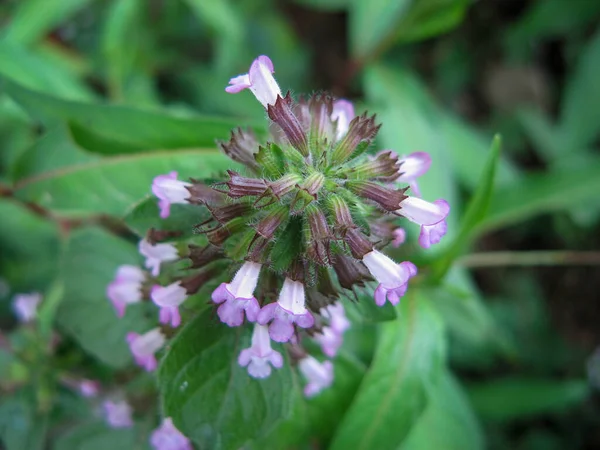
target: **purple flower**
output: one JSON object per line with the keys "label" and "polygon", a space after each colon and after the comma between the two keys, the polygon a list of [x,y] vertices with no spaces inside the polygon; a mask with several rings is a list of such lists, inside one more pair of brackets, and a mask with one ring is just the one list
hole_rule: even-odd
{"label": "purple flower", "polygon": [[134,332],[128,333],[126,338],[133,356],[137,364],[149,372],[155,370],[157,366],[157,361],[155,355],[156,352],[162,348],[166,341],[165,337],[161,332],[159,328],[155,328],[141,335]]}
{"label": "purple flower", "polygon": [[177,180],[178,173],[175,170],[165,175],[159,175],[154,178],[152,186],[152,193],[159,199],[160,217],[164,219],[170,215],[170,208],[171,204],[187,204],[190,193],[187,188],[193,185],[192,184]]}
{"label": "purple flower", "polygon": [[409,184],[411,189],[415,196],[420,197],[421,195],[417,183],[417,178],[425,174],[429,170],[431,163],[431,158],[429,154],[425,152],[415,152],[407,156],[401,158],[397,161],[400,165],[399,173],[401,174],[395,181],[399,183],[405,183]]}
{"label": "purple flower", "polygon": [[283,366],[283,359],[280,353],[271,348],[269,333],[266,326],[255,324],[252,337],[252,346],[241,351],[238,358],[239,365],[243,367],[247,366],[248,374],[255,378],[265,378],[271,375],[271,367],[280,368]]}
{"label": "purple flower", "polygon": [[20,321],[25,323],[30,322],[36,318],[37,314],[37,309],[39,304],[42,300],[42,295],[39,293],[33,292],[35,293],[23,294],[17,294],[14,298],[13,303],[13,307],[15,312],[17,316]]}
{"label": "purple flower", "polygon": [[244,321],[244,311],[249,322],[255,322],[260,309],[260,307],[253,293],[257,285],[261,264],[253,262],[245,262],[236,274],[230,283],[222,283],[212,294],[212,302],[222,305],[217,309],[217,313],[221,321],[232,327],[240,326]]}
{"label": "purple flower", "polygon": [[171,322],[171,326],[175,328],[179,326],[181,322],[179,307],[187,298],[187,292],[185,288],[181,286],[181,282],[175,282],[165,287],[157,285],[152,286],[150,295],[153,302],[160,307],[159,318],[160,323],[165,324]]}
{"label": "purple flower", "polygon": [[302,328],[311,328],[314,324],[314,316],[305,308],[305,296],[304,285],[300,282],[286,278],[276,303],[272,303],[265,306],[261,309],[258,315],[257,322],[262,325],[266,325],[270,321],[272,321],[269,327],[269,334],[274,341],[282,343],[289,341],[294,332],[294,323]]}
{"label": "purple flower", "polygon": [[447,231],[447,224],[446,220],[443,220],[433,225],[425,225],[421,226],[420,234],[419,239],[419,243],[423,248],[428,249],[431,245],[439,243]]}
{"label": "purple flower", "polygon": [[142,299],[141,287],[145,279],[145,274],[143,270],[136,266],[128,265],[122,265],[117,270],[115,278],[107,287],[106,293],[117,312],[119,318],[124,316],[127,305],[140,302]]}
{"label": "purple flower", "polygon": [[300,371],[308,382],[304,389],[304,393],[306,397],[313,397],[331,385],[334,377],[333,370],[333,365],[329,360],[321,363],[312,356],[306,356],[305,358],[301,359],[298,365]]}
{"label": "purple flower", "polygon": [[132,410],[129,404],[125,400],[115,402],[108,400],[103,403],[103,407],[105,414],[106,421],[111,428],[127,428],[133,426],[132,416]]}
{"label": "purple flower", "polygon": [[320,333],[314,336],[314,340],[320,345],[322,350],[325,355],[331,358],[335,357],[339,349],[343,343],[343,333],[339,333],[335,331],[330,327],[326,326],[327,327],[323,327]]}
{"label": "purple flower", "polygon": [[157,429],[152,432],[150,439],[151,444],[155,450],[193,450],[193,448],[188,438],[187,438],[175,427],[171,418],[170,417],[164,419],[161,425]]}
{"label": "purple flower", "polygon": [[445,220],[449,213],[450,209],[449,204],[444,199],[439,199],[432,203],[428,202],[416,197],[408,197],[400,203],[401,209],[395,211],[421,226],[421,230],[419,240],[420,245],[425,248],[429,248],[433,244],[437,244],[446,233],[447,225]]}
{"label": "purple flower", "polygon": [[406,238],[406,231],[402,228],[398,228],[394,229],[392,233],[393,239],[391,243],[394,248],[397,248],[405,242]]}
{"label": "purple flower", "polygon": [[336,140],[340,140],[348,131],[350,122],[355,118],[355,114],[353,105],[349,100],[339,99],[334,102],[331,117],[332,120],[337,120],[336,129]]}
{"label": "purple flower", "polygon": [[338,301],[321,309],[320,314],[329,320],[329,327],[335,332],[339,334],[343,334],[351,325],[345,314],[345,311],[342,302]]}
{"label": "purple flower", "polygon": [[78,384],[78,389],[82,396],[88,398],[96,397],[98,395],[100,388],[100,383],[97,381],[85,379],[81,379]]}
{"label": "purple flower", "polygon": [[374,292],[375,303],[379,306],[383,306],[387,300],[394,305],[398,303],[400,298],[405,294],[407,287],[408,279],[417,274],[417,268],[412,263],[407,261],[397,264],[391,259],[377,250],[373,250],[365,255],[362,260],[371,274],[380,284]]}
{"label": "purple flower", "polygon": [[179,257],[178,252],[176,248],[173,244],[161,243],[153,245],[145,239],[141,239],[138,246],[140,254],[146,258],[145,267],[151,271],[152,276],[158,276],[161,263],[165,262],[176,261]]}
{"label": "purple flower", "polygon": [[248,73],[231,78],[229,82],[230,86],[226,87],[226,92],[235,94],[240,92],[248,87],[260,103],[266,108],[270,105],[274,105],[277,99],[281,94],[280,88],[273,76],[274,70],[273,64],[269,57],[262,55],[253,61]]}

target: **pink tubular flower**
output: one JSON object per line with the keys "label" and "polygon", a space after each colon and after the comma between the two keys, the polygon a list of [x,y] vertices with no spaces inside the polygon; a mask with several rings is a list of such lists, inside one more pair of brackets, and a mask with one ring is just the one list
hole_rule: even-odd
{"label": "pink tubular flower", "polygon": [[406,231],[402,228],[395,228],[392,233],[393,239],[391,243],[394,248],[397,248],[405,242],[406,238]]}
{"label": "pink tubular flower", "polygon": [[145,274],[143,270],[136,266],[128,265],[123,265],[118,268],[114,280],[108,285],[106,293],[116,310],[118,317],[124,316],[127,305],[140,302],[142,299],[141,287],[145,279]]}
{"label": "pink tubular flower", "polygon": [[80,393],[83,397],[90,398],[96,397],[98,395],[100,388],[100,384],[98,381],[83,379],[79,381],[78,389]]}
{"label": "pink tubular flower", "polygon": [[339,333],[334,331],[331,327],[325,326],[327,327],[323,327],[320,333],[314,336],[314,340],[320,345],[322,350],[325,355],[331,358],[335,357],[339,349],[343,343],[343,333]]}
{"label": "pink tubular flower", "polygon": [[421,196],[416,179],[424,174],[429,170],[431,163],[431,158],[429,154],[425,152],[415,152],[407,156],[399,159],[400,167],[399,171],[401,175],[394,181],[398,183],[405,183],[409,184],[411,189],[415,196],[419,197]]}
{"label": "pink tubular flower", "polygon": [[300,282],[286,278],[276,303],[272,303],[267,305],[262,308],[258,315],[257,322],[262,325],[266,325],[270,320],[269,333],[272,340],[282,343],[290,340],[294,332],[294,323],[302,328],[311,328],[314,324],[314,316],[305,308],[305,296],[304,285]]}
{"label": "pink tubular flower", "polygon": [[431,245],[439,243],[447,231],[447,224],[446,220],[443,220],[433,225],[425,225],[421,226],[420,234],[419,239],[419,243],[423,248],[427,249],[431,247]]}
{"label": "pink tubular flower", "polygon": [[374,292],[375,303],[379,306],[383,306],[387,299],[392,305],[396,305],[405,293],[407,288],[408,280],[417,273],[417,268],[412,263],[407,261],[397,264],[391,259],[377,250],[373,250],[365,255],[362,260],[371,274],[380,284]]}
{"label": "pink tubular flower", "polygon": [[261,264],[253,262],[245,262],[236,274],[230,283],[222,283],[212,294],[212,302],[222,305],[218,308],[217,313],[221,321],[232,327],[240,326],[244,321],[244,310],[248,321],[255,322],[260,309],[260,307],[253,293],[257,285]]}
{"label": "pink tubular flower", "polygon": [[275,104],[277,97],[282,95],[280,89],[272,74],[274,73],[274,67],[272,62],[269,57],[262,55],[253,61],[248,73],[231,78],[229,82],[230,86],[226,87],[226,92],[235,94],[240,92],[248,87],[260,103],[266,108],[270,105]]}
{"label": "pink tubular flower", "polygon": [[312,356],[307,356],[298,363],[299,369],[308,382],[304,389],[304,393],[306,397],[313,397],[332,384],[334,375],[333,372],[333,365],[329,360],[321,363]]}
{"label": "pink tubular flower", "polygon": [[165,262],[176,261],[179,257],[178,252],[176,248],[173,244],[161,243],[153,245],[144,238],[139,243],[138,247],[140,254],[146,258],[145,267],[151,271],[152,276],[158,276],[161,263]]}
{"label": "pink tubular flower", "polygon": [[396,212],[421,226],[419,241],[420,245],[424,248],[428,248],[433,244],[440,242],[441,238],[446,234],[447,226],[445,220],[449,213],[450,209],[448,202],[442,199],[439,199],[432,203],[423,200],[415,197],[408,197],[400,203],[401,208]]}
{"label": "pink tubular flower", "polygon": [[160,217],[164,219],[170,215],[170,208],[171,204],[187,204],[190,193],[187,188],[193,185],[192,184],[177,180],[178,173],[175,170],[165,175],[159,175],[154,178],[152,186],[152,193],[159,199]]}
{"label": "pink tubular flower", "polygon": [[336,140],[340,140],[348,131],[350,122],[354,119],[355,115],[353,104],[347,100],[342,99],[336,100],[333,104],[333,108],[331,116],[331,120],[337,120],[336,131]]}
{"label": "pink tubular flower", "polygon": [[175,328],[179,326],[181,322],[179,307],[187,298],[187,292],[185,288],[181,286],[180,282],[175,282],[165,287],[157,285],[152,287],[150,296],[153,302],[160,307],[159,318],[160,323],[165,324],[171,322],[171,326]]}
{"label": "pink tubular flower", "polygon": [[156,369],[157,363],[155,353],[162,348],[166,341],[165,337],[161,332],[159,328],[155,328],[141,335],[133,332],[128,333],[126,338],[133,356],[137,364],[142,367],[147,371],[152,371]]}
{"label": "pink tubular flower", "polygon": [[133,426],[132,416],[131,418],[132,411],[131,407],[125,400],[115,402],[108,400],[103,403],[103,407],[105,414],[106,421],[111,428],[127,428]]}
{"label": "pink tubular flower", "polygon": [[247,366],[249,375],[255,378],[265,378],[271,375],[271,367],[280,368],[283,366],[283,359],[280,353],[271,348],[269,333],[266,326],[255,324],[252,337],[252,346],[241,351],[238,358],[239,365],[243,367]]}
{"label": "pink tubular flower", "polygon": [[35,293],[23,294],[17,294],[14,298],[13,303],[13,307],[15,312],[17,316],[20,321],[25,323],[30,322],[36,318],[37,314],[37,310],[38,306],[42,300],[42,294],[33,292]]}
{"label": "pink tubular flower", "polygon": [[335,333],[341,334],[345,332],[351,326],[350,322],[346,317],[344,308],[340,301],[338,301],[321,309],[320,314],[329,320],[329,326]]}
{"label": "pink tubular flower", "polygon": [[165,418],[160,426],[152,432],[150,439],[151,444],[155,450],[193,450],[193,448],[188,438],[187,438],[175,427],[171,418]]}

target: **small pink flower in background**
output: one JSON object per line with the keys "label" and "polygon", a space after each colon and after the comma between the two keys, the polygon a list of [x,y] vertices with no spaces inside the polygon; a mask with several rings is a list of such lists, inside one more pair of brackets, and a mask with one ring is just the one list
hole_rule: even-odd
{"label": "small pink flower in background", "polygon": [[165,418],[160,426],[152,432],[150,439],[151,444],[155,450],[193,450],[193,448],[188,438],[187,438],[175,427],[171,418]]}
{"label": "small pink flower in background", "polygon": [[415,152],[407,156],[402,157],[398,160],[400,167],[399,172],[402,174],[394,181],[397,183],[408,183],[415,196],[420,197],[421,195],[417,182],[417,178],[425,174],[429,169],[431,165],[431,158],[429,154],[425,152]]}
{"label": "small pink flower in background", "polygon": [[222,283],[212,294],[212,302],[220,304],[217,313],[221,321],[232,327],[240,326],[243,322],[245,313],[248,321],[255,322],[260,309],[260,307],[253,293],[257,285],[261,268],[261,264],[253,262],[245,262],[235,275],[231,283]]}
{"label": "small pink flower in background", "polygon": [[175,282],[165,287],[157,285],[152,287],[150,296],[153,302],[160,307],[159,318],[160,323],[165,324],[171,322],[171,326],[175,328],[179,326],[181,322],[179,307],[187,298],[187,292],[185,288],[181,286],[180,282]]}
{"label": "small pink flower in background", "polygon": [[128,333],[126,338],[133,356],[136,362],[136,364],[142,367],[147,371],[152,371],[156,369],[157,363],[155,353],[162,348],[166,341],[165,337],[161,332],[159,328],[155,328],[141,335],[133,332]]}
{"label": "small pink flower in background", "polygon": [[321,315],[329,320],[329,327],[335,332],[341,334],[345,332],[351,325],[350,321],[346,317],[344,308],[341,302],[338,301],[321,309],[320,312]]}
{"label": "small pink flower in background", "polygon": [[170,215],[170,206],[173,204],[187,204],[190,193],[187,188],[193,184],[177,180],[178,173],[175,170],[165,175],[156,176],[153,181],[152,188],[153,194],[159,199],[160,217],[164,219]]}
{"label": "small pink flower in background", "polygon": [[258,314],[257,322],[263,326],[272,321],[269,327],[269,333],[272,340],[282,343],[289,341],[294,332],[294,323],[302,328],[311,328],[314,324],[314,316],[306,309],[305,302],[305,294],[304,285],[300,282],[286,278],[276,303],[272,303],[264,306]]}
{"label": "small pink flower in background", "polygon": [[93,380],[83,379],[78,382],[78,389],[80,393],[83,397],[90,398],[96,397],[100,390],[100,383]]}
{"label": "small pink flower in background", "polygon": [[269,57],[262,55],[253,61],[248,73],[231,78],[229,82],[230,86],[226,87],[226,92],[234,94],[238,93],[247,88],[250,89],[258,101],[266,108],[270,105],[275,104],[277,97],[282,95],[280,89],[272,74],[274,73],[274,67],[272,62]]}
{"label": "small pink flower in background", "polygon": [[335,357],[339,349],[343,343],[343,334],[335,332],[332,328],[328,327],[323,327],[320,333],[314,336],[314,340],[320,345],[322,350],[325,355],[331,358]]}
{"label": "small pink flower in background", "polygon": [[391,243],[394,248],[397,248],[405,242],[406,238],[406,231],[402,228],[395,228],[392,233],[393,239]]}
{"label": "small pink flower in background", "polygon": [[303,376],[307,380],[307,384],[304,389],[305,396],[310,398],[315,396],[332,384],[334,378],[333,365],[330,361],[325,361],[321,363],[312,356],[307,356],[299,361],[298,367]]}
{"label": "small pink flower in background", "polygon": [[328,326],[323,327],[320,333],[314,336],[314,340],[319,343],[325,355],[332,358],[335,357],[339,349],[343,343],[343,334],[351,326],[350,322],[346,317],[343,305],[338,301],[320,310],[320,315],[328,320]]}
{"label": "small pink flower in background", "polygon": [[131,407],[125,400],[119,401],[114,401],[108,400],[103,403],[103,407],[106,421],[111,428],[127,428],[133,426],[132,413]]}
{"label": "small pink flower in background", "polygon": [[377,250],[373,250],[364,256],[362,260],[371,274],[380,284],[374,292],[375,303],[379,306],[383,306],[387,300],[394,305],[398,303],[400,299],[405,293],[407,288],[408,280],[417,273],[417,268],[412,263],[407,261],[397,264],[387,256]]}
{"label": "small pink flower in background", "polygon": [[119,317],[124,316],[127,305],[137,303],[142,300],[142,295],[141,288],[146,276],[143,270],[136,266],[128,265],[121,265],[118,269],[114,280],[108,285],[106,293],[116,310]]}
{"label": "small pink flower in background", "polygon": [[252,343],[251,347],[241,351],[238,358],[239,365],[243,367],[247,366],[248,373],[255,378],[265,378],[271,375],[271,367],[280,368],[283,366],[283,358],[281,354],[271,348],[269,333],[266,326],[255,324],[252,337]]}
{"label": "small pink flower in background", "polygon": [[153,245],[145,239],[141,239],[138,246],[140,254],[146,258],[145,267],[151,271],[152,276],[158,276],[161,263],[174,261],[179,259],[178,251],[173,244],[161,243]]}
{"label": "small pink flower in background", "polygon": [[13,308],[19,320],[25,323],[33,321],[37,316],[37,309],[42,300],[42,294],[35,292],[33,293],[15,295],[13,302]]}
{"label": "small pink flower in background", "polygon": [[355,113],[353,104],[349,101],[342,99],[336,100],[333,104],[333,110],[331,116],[331,120],[337,120],[336,129],[336,140],[340,140],[348,131],[350,122],[354,119]]}

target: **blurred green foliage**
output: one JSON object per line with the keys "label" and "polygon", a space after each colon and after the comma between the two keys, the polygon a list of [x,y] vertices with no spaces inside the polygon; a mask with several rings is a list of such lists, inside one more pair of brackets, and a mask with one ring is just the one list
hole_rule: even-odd
{"label": "blurred green foliage", "polygon": [[[134,241],[158,220],[148,189],[154,176],[176,169],[181,178],[213,178],[232,165],[214,145],[236,126],[249,127],[265,137],[264,112],[250,95],[228,96],[223,89],[230,77],[246,71],[254,56],[267,53],[274,62],[280,86],[298,92],[330,90],[376,112],[383,125],[377,145],[406,154],[417,150],[430,152],[434,165],[421,184],[425,199],[447,198],[452,206],[447,239],[429,254],[418,255],[418,262],[434,276],[432,285],[408,295],[399,308],[377,309],[362,300],[348,314],[365,321],[354,326],[336,363],[336,381],[331,390],[308,402],[300,398],[298,377],[287,368],[275,378],[258,382],[242,375],[228,350],[247,340],[213,324],[207,311],[195,317],[170,345],[158,375],[164,414],[172,416],[200,448],[524,449],[589,448],[600,445],[598,400],[585,379],[585,357],[600,340],[597,309],[598,273],[586,272],[569,285],[561,270],[465,269],[471,250],[591,250],[599,244],[600,115],[600,2],[555,0],[518,2],[450,0],[13,0],[0,3],[0,277],[10,290],[0,289],[0,357],[0,441],[7,450],[144,449],[157,417],[155,384],[133,370],[124,338],[126,331],[146,329],[149,315],[140,304],[118,322],[104,294],[118,264],[141,262]],[[107,428],[81,398],[59,386],[58,378],[68,372],[100,380],[110,389],[118,387],[135,399],[138,412],[134,429],[116,431]],[[15,326],[9,304],[12,293],[44,291],[38,330]],[[190,212],[180,208],[166,224],[201,221]],[[63,337],[54,356],[47,348],[54,327]],[[584,319],[562,320],[576,304]]]}

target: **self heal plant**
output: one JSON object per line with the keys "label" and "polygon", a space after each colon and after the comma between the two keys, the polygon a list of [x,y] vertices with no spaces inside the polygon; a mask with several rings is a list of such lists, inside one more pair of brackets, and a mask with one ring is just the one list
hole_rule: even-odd
{"label": "self heal plant", "polygon": [[[207,219],[194,226],[196,236],[187,243],[187,250],[157,241],[168,240],[173,231],[141,242],[140,249],[153,276],[158,275],[161,264],[183,259],[187,261],[185,276],[162,276],[162,284],[151,289],[150,298],[160,308],[160,322],[176,327],[181,322],[178,307],[194,291],[187,280],[198,279],[206,284],[211,276],[229,274],[212,292],[210,299],[218,319],[227,327],[253,326],[252,343],[238,355],[238,362],[253,378],[266,378],[284,365],[282,350],[288,350],[292,365],[297,366],[306,381],[305,394],[312,397],[334,383],[334,364],[325,358],[334,358],[343,344],[343,335],[351,325],[344,312],[345,298],[351,298],[357,289],[372,289],[373,301],[379,306],[399,303],[418,269],[409,261],[397,261],[386,254],[386,248],[398,247],[406,238],[407,219],[420,227],[420,244],[425,248],[438,242],[445,233],[449,206],[444,200],[429,202],[420,197],[416,180],[428,170],[431,161],[427,153],[417,152],[402,158],[389,149],[372,156],[368,151],[380,128],[375,116],[365,112],[357,115],[351,102],[322,94],[294,99],[289,93],[283,94],[273,75],[275,68],[268,56],[259,56],[252,64],[248,72],[232,78],[226,91],[234,95],[248,89],[265,109],[270,137],[261,142],[251,130],[235,129],[227,142],[218,145],[240,168],[228,170],[222,181],[180,180],[175,172],[157,176],[151,187],[158,200],[161,218],[165,218],[180,204],[195,205]],[[130,335],[130,344],[138,364],[151,371],[155,364],[154,352],[164,344],[156,329],[152,345],[140,345],[142,337]],[[310,355],[308,349],[319,348],[323,355]],[[124,303],[134,301],[132,292]]]}

